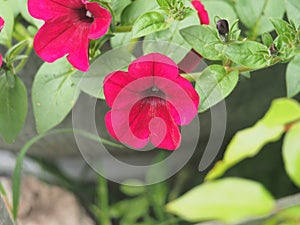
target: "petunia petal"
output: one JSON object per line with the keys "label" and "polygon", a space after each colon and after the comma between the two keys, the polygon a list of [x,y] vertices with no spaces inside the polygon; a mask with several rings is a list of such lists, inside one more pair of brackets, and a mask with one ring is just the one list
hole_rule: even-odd
{"label": "petunia petal", "polygon": [[75,25],[69,21],[59,20],[49,20],[42,26],[36,35],[34,41],[34,48],[36,52],[44,61],[49,62],[53,62],[69,53],[68,59],[73,66],[78,69],[85,71],[88,69],[88,27],[81,23]]}
{"label": "petunia petal", "polygon": [[[88,35],[89,29],[87,26],[83,26],[79,25],[76,30],[76,40],[75,37],[73,41],[70,40],[70,45],[71,43],[69,54],[67,57],[68,61],[77,69],[83,71],[87,71],[89,68],[88,50],[89,42]],[[77,44],[72,44],[75,43]]]}
{"label": "petunia petal", "polygon": [[130,76],[128,72],[121,71],[117,71],[110,74],[105,78],[104,83],[104,96],[105,94],[107,104],[111,107],[116,107],[120,109],[125,107],[127,108],[130,102],[137,102],[143,97],[142,92],[149,88],[153,85],[152,79],[147,78],[139,79],[138,80]]}
{"label": "petunia petal", "polygon": [[148,142],[148,137],[144,139],[139,138],[137,137],[132,133],[128,123],[128,114],[121,112],[123,113],[118,113],[118,111],[110,111],[106,114],[105,118],[105,122],[108,132],[117,140],[132,147],[137,148],[142,148],[146,146]]}
{"label": "petunia petal", "polygon": [[73,10],[74,12],[74,9],[79,9],[84,7],[82,0],[66,0],[62,1],[58,0],[28,0],[28,10],[29,12],[34,18],[46,20],[50,19],[55,18],[66,16],[68,17]]}
{"label": "petunia petal", "polygon": [[159,53],[151,53],[149,54],[141,57],[131,63],[128,69],[129,72],[132,77],[138,78],[150,76],[158,76],[167,78],[171,80],[176,78],[179,73],[178,66],[169,58]]}
{"label": "petunia petal", "polygon": [[207,26],[210,22],[208,14],[204,6],[200,1],[201,0],[193,0],[192,3],[193,7],[197,10],[199,19],[201,24],[206,24]]}
{"label": "petunia petal", "polygon": [[92,13],[94,20],[91,25],[89,34],[89,38],[92,39],[96,39],[104,35],[108,31],[111,21],[112,18],[110,12],[106,9],[100,6],[98,3],[94,2],[90,2],[86,4],[86,9]]}
{"label": "petunia petal", "polygon": [[3,28],[5,23],[4,19],[0,16],[0,33]]}
{"label": "petunia petal", "polygon": [[0,67],[1,69],[3,58],[2,60],[2,55],[0,53]]}
{"label": "petunia petal", "polygon": [[130,114],[130,128],[135,135],[140,138],[145,138],[149,136],[150,140],[155,146],[171,150],[178,148],[181,139],[179,130],[177,126],[171,116],[166,105],[166,101],[164,99],[156,97],[149,97],[139,102],[131,109]]}
{"label": "petunia petal", "polygon": [[175,121],[179,125],[185,125],[189,124],[198,113],[199,96],[189,81],[179,75],[175,81],[175,83],[178,85],[172,84],[164,87],[162,91],[166,94],[167,98],[167,103],[168,109]]}

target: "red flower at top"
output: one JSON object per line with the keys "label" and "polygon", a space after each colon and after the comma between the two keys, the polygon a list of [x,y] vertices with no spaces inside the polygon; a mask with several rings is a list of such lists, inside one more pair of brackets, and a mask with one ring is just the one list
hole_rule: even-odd
{"label": "red flower at top", "polygon": [[44,20],[45,24],[40,29],[36,35],[34,41],[34,48],[38,55],[46,62],[52,62],[66,55],[69,62],[76,68],[83,71],[87,71],[89,67],[88,52],[89,39],[96,39],[104,35],[108,31],[111,20],[111,15],[109,11],[95,2],[89,2],[85,0],[28,0],[28,8],[31,15],[36,18]]}
{"label": "red flower at top", "polygon": [[200,19],[200,23],[203,24],[204,24],[208,25],[210,22],[208,14],[204,6],[201,2],[200,0],[193,0],[192,3],[193,7],[197,10],[199,19]]}
{"label": "red flower at top", "polygon": [[158,53],[152,53],[141,57],[134,61],[129,65],[128,72],[120,71],[116,71],[108,75],[104,81],[104,92],[107,103],[111,109],[106,115],[105,120],[106,125],[109,132],[113,137],[123,143],[135,148],[143,148],[149,141],[157,147],[175,151],[179,147],[181,140],[181,136],[178,125],[188,125],[197,114],[199,102],[199,97],[189,81],[179,75],[178,66],[168,57]]}
{"label": "red flower at top", "polygon": [[[5,21],[4,23],[4,21],[2,17],[0,15],[0,33],[2,29],[3,29]],[[0,68],[2,65],[2,56],[0,53]]]}

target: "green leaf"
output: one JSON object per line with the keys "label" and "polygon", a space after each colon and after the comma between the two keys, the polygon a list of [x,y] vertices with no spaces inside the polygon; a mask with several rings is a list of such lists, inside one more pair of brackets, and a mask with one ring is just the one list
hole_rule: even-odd
{"label": "green leaf", "polygon": [[177,63],[179,63],[191,49],[190,45],[185,41],[179,33],[179,29],[181,29],[194,24],[199,24],[198,17],[196,14],[180,22],[175,22],[171,27],[166,30],[150,34],[146,36],[143,42],[143,53],[146,54],[154,52],[158,52],[168,56],[172,59]]}
{"label": "green leaf", "polygon": [[274,142],[280,139],[280,138],[284,132],[284,127],[280,126],[270,127],[261,122],[259,122],[252,127],[242,130],[236,133],[230,142],[226,149],[224,157],[222,161],[217,162],[213,169],[209,171],[205,179],[210,180],[215,179],[223,175],[227,170],[246,158],[253,157],[259,153],[260,151],[267,143]]}
{"label": "green leaf", "polygon": [[169,8],[171,5],[169,0],[156,0],[159,6],[163,8]]}
{"label": "green leaf", "polygon": [[240,178],[227,178],[220,180],[206,183],[194,188],[178,199],[172,202],[167,205],[167,211],[173,213],[190,222],[196,222],[206,220],[219,220],[228,223],[233,223],[248,218],[268,215],[274,209],[275,201],[271,195],[260,183]]}
{"label": "green leaf", "polygon": [[205,1],[201,1],[205,7],[206,11],[207,10],[210,20],[210,24],[214,24],[215,17],[217,16],[223,19],[224,19],[228,20],[231,25],[237,18],[237,17],[236,13],[233,7],[227,2],[219,0],[207,0]]}
{"label": "green leaf", "polygon": [[[154,11],[159,9],[159,7],[156,1],[149,1],[141,0],[137,0],[135,1],[134,1],[124,9],[121,15],[121,24],[124,25],[131,25],[142,15],[150,11]],[[121,0],[117,0],[119,1]]]}
{"label": "green leaf", "polygon": [[268,33],[263,33],[262,36],[262,40],[264,44],[268,47],[269,47],[273,44],[273,40],[272,36]]}
{"label": "green leaf", "polygon": [[0,133],[6,142],[11,143],[14,141],[23,127],[26,118],[28,106],[27,101],[28,101],[27,96],[27,92],[26,88],[23,83],[22,80],[15,76],[14,88],[10,88],[5,76],[1,76],[0,79]]}
{"label": "green leaf", "polygon": [[235,63],[252,69],[256,69],[265,67],[269,65],[269,61],[265,58],[265,55],[268,54],[268,48],[265,46],[257,42],[249,41],[245,41],[243,42],[238,43],[234,43],[227,45],[222,45],[220,44],[216,45],[216,49],[224,54],[231,60]]}
{"label": "green leaf", "polygon": [[126,68],[135,57],[126,50],[118,48],[107,52],[103,54],[92,63],[89,70],[85,73],[79,72],[75,74],[71,78],[79,87],[82,91],[92,96],[97,98],[104,99],[103,87],[103,83],[105,76],[112,72]]}
{"label": "green leaf", "polygon": [[246,158],[255,156],[267,143],[274,142],[280,139],[280,138],[285,131],[285,126],[290,123],[300,119],[300,105],[296,101],[288,99],[274,99],[270,108],[263,118],[257,122],[254,126],[240,131],[236,133],[230,142],[225,152],[223,160],[216,163],[215,167],[210,171],[206,177],[207,181],[208,180],[214,179],[224,174],[226,170],[227,170]]}
{"label": "green leaf", "polygon": [[23,52],[28,45],[29,44],[28,40],[24,40],[20,42],[15,45],[8,50],[5,55],[6,61],[7,63],[12,62],[14,58]]}
{"label": "green leaf", "polygon": [[283,148],[283,153],[282,151],[284,163],[285,169],[287,173],[293,182],[300,188],[300,137],[299,139],[300,133],[300,123],[296,123],[298,124],[293,125],[289,131],[287,133],[284,139]]}
{"label": "green leaf", "polygon": [[288,65],[287,67],[286,76],[287,95],[289,97],[293,97],[299,93],[300,91],[300,54],[298,54]]}
{"label": "green leaf", "polygon": [[270,23],[269,18],[272,17],[282,18],[284,14],[285,10],[285,5],[283,0],[262,0],[258,1],[248,0],[240,0],[235,3],[236,10],[242,22],[247,28],[252,29],[254,36],[273,30],[272,24]]}
{"label": "green leaf", "polygon": [[73,107],[79,95],[78,87],[74,83],[71,79],[72,74],[76,72],[68,62],[65,58],[58,60],[54,63],[45,63],[41,66],[36,75],[34,81],[32,89],[32,100],[37,130],[39,133],[43,133],[54,127],[60,123],[67,115]]}
{"label": "green leaf", "polygon": [[123,11],[127,6],[131,4],[132,1],[130,0],[121,0],[123,1],[117,0],[112,0],[111,6],[115,14],[116,20],[119,21],[121,20],[121,15]]}
{"label": "green leaf", "polygon": [[180,33],[185,40],[187,42],[188,42],[193,49],[205,58],[211,60],[221,60],[222,56],[219,51],[218,52],[215,48],[216,43],[221,43],[217,36],[217,34],[212,31],[209,27],[210,26],[202,25],[198,25],[196,26],[191,26],[180,30]]}
{"label": "green leaf", "polygon": [[1,4],[0,10],[0,14],[2,18],[3,18],[5,22],[4,27],[1,32],[0,39],[0,44],[2,44],[8,47],[10,47],[12,42],[12,35],[14,24],[14,12],[11,7],[9,2],[4,0],[0,0],[0,6]]}
{"label": "green leaf", "polygon": [[291,19],[296,22],[296,20],[299,26],[300,16],[300,5],[298,0],[285,0],[286,7],[287,11],[288,18]]}
{"label": "green leaf", "polygon": [[287,22],[284,20],[276,18],[271,18],[270,20],[272,23],[278,35],[283,35],[281,36],[286,38],[290,37],[292,40],[294,37],[296,32],[292,25]]}
{"label": "green leaf", "polygon": [[273,101],[270,108],[266,114],[263,119],[263,123],[269,126],[271,126],[286,125],[299,119],[300,119],[300,104],[296,101],[292,99],[282,98]]}
{"label": "green leaf", "polygon": [[199,112],[203,112],[227,97],[232,91],[237,84],[239,76],[239,71],[234,71],[227,73],[223,66],[219,65],[213,65],[208,67],[201,73],[200,77],[196,80],[196,84],[195,88],[199,95],[201,100],[200,101]]}
{"label": "green leaf", "polygon": [[167,22],[162,14],[157,12],[148,12],[139,17],[135,22],[132,29],[133,38],[137,38],[140,37],[153,33],[167,29],[171,24]]}

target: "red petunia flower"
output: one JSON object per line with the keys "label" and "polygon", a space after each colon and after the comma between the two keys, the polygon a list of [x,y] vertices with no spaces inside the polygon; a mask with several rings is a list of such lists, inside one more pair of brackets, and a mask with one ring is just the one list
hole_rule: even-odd
{"label": "red petunia flower", "polygon": [[[5,23],[5,22],[1,16],[0,17],[0,33],[3,28]],[[0,68],[2,65],[2,56],[0,53]]]}
{"label": "red petunia flower", "polygon": [[107,103],[111,109],[106,115],[105,120],[106,125],[109,132],[113,137],[123,143],[135,148],[142,148],[146,146],[149,141],[157,147],[175,151],[179,147],[181,140],[181,135],[178,126],[188,125],[197,114],[199,102],[199,97],[189,81],[179,75],[178,66],[168,57],[159,53],[152,53],[141,57],[134,61],[129,65],[128,72],[120,71],[116,71],[108,75],[104,81],[104,92]]}
{"label": "red petunia flower", "polygon": [[199,19],[200,19],[200,23],[203,24],[204,24],[208,25],[210,22],[208,14],[204,6],[201,2],[200,0],[193,0],[192,3],[193,7],[197,10]]}
{"label": "red petunia flower", "polygon": [[45,24],[40,29],[36,35],[34,41],[34,48],[38,55],[46,62],[52,62],[66,55],[69,62],[76,68],[83,71],[87,71],[89,67],[88,52],[89,39],[96,39],[104,35],[108,31],[111,20],[111,15],[109,11],[95,2],[89,2],[86,0],[66,0],[62,1],[56,0],[28,0],[28,8],[31,15],[36,18],[44,20]]}
{"label": "red petunia flower", "polygon": [[[197,53],[196,51],[192,50],[186,56],[179,64],[179,66],[182,72],[187,73],[194,71],[200,64],[201,62],[202,56]],[[208,13],[203,5],[200,0],[194,0],[190,3],[192,3],[193,7],[197,10],[199,19],[200,20],[200,24],[204,25],[208,25],[210,22]]]}

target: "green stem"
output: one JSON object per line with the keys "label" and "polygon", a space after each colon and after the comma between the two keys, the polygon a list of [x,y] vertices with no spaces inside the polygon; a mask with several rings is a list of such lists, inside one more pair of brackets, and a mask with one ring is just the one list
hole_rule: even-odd
{"label": "green stem", "polygon": [[15,69],[15,73],[17,73],[22,70],[22,69],[25,65],[26,64],[28,59],[30,54],[31,54],[32,49],[33,45],[32,47],[32,41],[30,41],[30,43],[27,48],[25,54],[26,56],[27,54],[28,58],[26,58],[22,59],[18,65],[17,65]]}
{"label": "green stem", "polygon": [[118,33],[123,32],[131,32],[132,28],[132,26],[116,26],[114,30],[114,32]]}
{"label": "green stem", "polygon": [[100,176],[99,175],[98,192],[98,200],[97,205],[100,206],[101,211],[100,220],[101,221],[99,221],[101,225],[111,225],[110,219],[109,216],[109,205],[108,192],[108,188],[107,181],[104,177]]}

